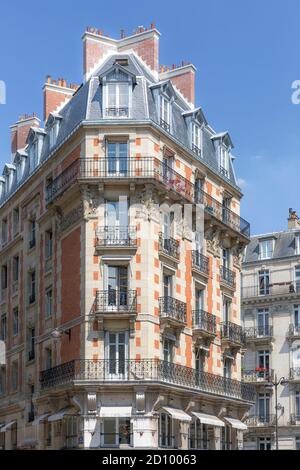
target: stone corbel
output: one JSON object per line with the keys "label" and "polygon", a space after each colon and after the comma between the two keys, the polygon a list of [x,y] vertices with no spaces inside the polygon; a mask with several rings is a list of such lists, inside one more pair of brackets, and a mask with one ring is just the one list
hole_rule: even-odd
{"label": "stone corbel", "polygon": [[87,413],[90,415],[95,415],[97,411],[97,396],[96,392],[92,393],[88,393],[87,396]]}
{"label": "stone corbel", "polygon": [[137,388],[136,391],[135,396],[136,412],[139,413],[145,413],[146,409],[146,402],[145,389],[143,388]]}
{"label": "stone corbel", "polygon": [[158,395],[158,396],[153,405],[151,411],[153,413],[158,411],[164,403],[166,400],[166,396],[164,395]]}

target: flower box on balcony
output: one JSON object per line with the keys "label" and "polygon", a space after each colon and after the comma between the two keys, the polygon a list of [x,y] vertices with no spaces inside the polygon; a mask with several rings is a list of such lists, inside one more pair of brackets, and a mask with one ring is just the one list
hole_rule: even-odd
{"label": "flower box on balcony", "polygon": [[255,371],[258,372],[263,372],[267,371],[267,369],[262,367],[259,367],[255,368]]}

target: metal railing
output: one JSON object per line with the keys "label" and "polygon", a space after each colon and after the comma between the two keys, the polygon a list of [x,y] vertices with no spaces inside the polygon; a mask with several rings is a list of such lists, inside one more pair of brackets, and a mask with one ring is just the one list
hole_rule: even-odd
{"label": "metal railing", "polygon": [[136,231],[136,227],[132,226],[120,226],[116,227],[112,226],[104,226],[96,228],[96,247],[132,247],[136,246],[137,240]]}
{"label": "metal railing", "polygon": [[180,256],[179,247],[180,246],[179,241],[171,237],[165,238],[164,239],[164,235],[161,231],[159,234],[159,251],[170,256],[179,260]]}
{"label": "metal railing", "polygon": [[291,414],[290,417],[290,424],[292,425],[296,425],[300,423],[300,414]]}
{"label": "metal railing", "polygon": [[245,423],[249,428],[256,427],[262,427],[275,426],[276,422],[276,415],[274,414],[268,414],[266,415],[252,415],[246,418]]}
{"label": "metal railing", "polygon": [[174,298],[169,296],[159,297],[159,302],[160,318],[170,318],[177,321],[182,323],[186,323],[186,303]]}
{"label": "metal railing", "polygon": [[272,369],[260,368],[259,367],[253,370],[243,370],[242,373],[242,380],[245,382],[256,383],[267,382],[274,379],[274,370]]}
{"label": "metal railing", "polygon": [[300,324],[294,325],[296,324],[290,324],[289,326],[288,333],[288,337],[300,337]]}
{"label": "metal railing", "polygon": [[228,180],[229,176],[229,171],[223,167],[221,166],[220,165],[219,170],[222,176],[226,177]]}
{"label": "metal railing", "polygon": [[193,250],[192,253],[192,267],[196,269],[207,275],[209,274],[209,258],[198,251],[197,250]]}
{"label": "metal railing", "polygon": [[244,344],[245,342],[245,337],[243,329],[241,326],[236,324],[229,321],[227,322],[222,322],[221,325],[221,335],[222,339],[225,339],[238,344]]}
{"label": "metal railing", "polygon": [[122,117],[129,117],[129,108],[127,107],[109,107],[105,109],[105,117],[111,117],[115,118]]}
{"label": "metal railing", "polygon": [[168,132],[170,132],[170,124],[161,118],[160,119],[160,126],[165,130]]}
{"label": "metal railing", "polygon": [[137,297],[136,290],[124,290],[121,288],[117,289],[97,290],[95,306],[96,313],[102,313],[125,312],[129,312],[136,313],[137,305]]}
{"label": "metal railing", "polygon": [[234,230],[247,237],[248,239],[250,236],[250,224],[244,219],[226,207],[220,202],[202,190],[198,188],[195,194],[195,204],[203,204],[206,212],[210,214],[214,217],[230,227]]}
{"label": "metal railing", "polygon": [[67,188],[71,186],[79,175],[80,165],[80,161],[77,159],[71,164],[59,175],[55,179],[48,183],[46,190],[46,203],[50,203],[57,197],[64,192]]}
{"label": "metal railing", "polygon": [[298,293],[300,294],[300,282],[295,282],[285,281],[287,282],[282,282],[267,284],[261,286],[257,285],[253,286],[246,286],[242,288],[242,299],[250,298],[255,297],[259,297],[281,295],[286,295]]}
{"label": "metal railing", "polygon": [[300,367],[295,367],[297,368],[290,368],[290,380],[293,380],[300,381]]}
{"label": "metal railing", "polygon": [[201,157],[201,149],[193,143],[192,144],[192,151],[199,157]]}
{"label": "metal railing", "polygon": [[255,393],[255,388],[250,384],[246,384],[237,380],[229,379],[222,376],[201,371],[188,367],[172,363],[157,359],[138,359],[116,360],[105,359],[97,360],[79,360],[81,359],[68,362],[40,372],[40,385],[42,390],[70,383],[75,380],[82,381],[88,381],[93,380],[101,382],[118,382],[122,384],[124,381],[141,382],[156,382],[172,384],[191,389],[249,401],[254,401]]}
{"label": "metal railing", "polygon": [[244,328],[245,338],[247,340],[259,339],[264,338],[271,338],[273,335],[273,326],[271,325],[261,325],[263,326],[249,327]]}
{"label": "metal railing", "polygon": [[199,329],[211,334],[215,335],[216,333],[216,316],[207,312],[203,310],[195,310],[192,312],[193,324],[193,329]]}
{"label": "metal railing", "polygon": [[236,284],[236,277],[235,272],[226,267],[222,266],[220,266],[220,281],[226,284],[232,288],[235,288]]}

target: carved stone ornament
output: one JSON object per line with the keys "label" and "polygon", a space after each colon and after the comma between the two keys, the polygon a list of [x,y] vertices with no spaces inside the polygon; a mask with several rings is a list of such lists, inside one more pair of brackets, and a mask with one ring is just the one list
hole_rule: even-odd
{"label": "carved stone ornament", "polygon": [[140,204],[139,217],[145,220],[149,221],[154,219],[154,220],[158,219],[159,209],[159,202],[157,196],[154,192],[152,187],[150,188],[146,188],[141,194],[140,200],[139,202]]}

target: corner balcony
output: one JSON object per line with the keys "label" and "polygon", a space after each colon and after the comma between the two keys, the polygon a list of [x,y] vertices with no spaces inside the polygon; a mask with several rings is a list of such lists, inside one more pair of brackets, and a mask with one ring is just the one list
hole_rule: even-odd
{"label": "corner balcony", "polygon": [[273,369],[269,369],[257,367],[253,370],[243,370],[242,373],[242,378],[243,382],[248,383],[250,383],[256,385],[265,385],[274,379],[274,371]]}
{"label": "corner balcony", "polygon": [[220,202],[202,190],[198,189],[195,194],[195,204],[204,204],[205,220],[209,222],[213,220],[218,225],[223,229],[227,229],[234,238],[238,234],[248,241],[250,237],[250,225],[247,221],[242,218],[237,214],[227,208]]}
{"label": "corner balcony", "polygon": [[104,318],[115,319],[128,318],[135,317],[137,313],[137,299],[136,290],[108,289],[110,290],[98,290],[96,294],[95,305],[95,314],[99,317]]}
{"label": "corner balcony", "polygon": [[136,227],[132,226],[101,226],[96,229],[96,236],[95,247],[99,254],[108,251],[121,252],[123,253],[125,251],[132,252],[136,251],[137,247],[137,242]]}
{"label": "corner balcony", "polygon": [[177,262],[179,261],[180,257],[180,253],[179,249],[180,245],[179,241],[171,237],[165,238],[164,239],[164,235],[161,231],[159,234],[159,253],[171,258]]}
{"label": "corner balcony", "polygon": [[169,296],[159,297],[159,304],[160,320],[162,325],[172,326],[176,328],[183,328],[186,323],[186,303],[174,298]]}
{"label": "corner balcony", "polygon": [[209,339],[213,339],[216,335],[217,324],[216,320],[216,316],[207,312],[203,310],[195,310],[192,312],[193,324],[193,336],[198,338]]}
{"label": "corner balcony", "polygon": [[246,417],[245,423],[248,427],[248,429],[259,428],[260,431],[262,427],[263,428],[274,427],[276,423],[276,418],[275,414],[270,414],[266,415],[252,415],[247,418]]}
{"label": "corner balcony", "polygon": [[273,332],[273,326],[271,325],[262,325],[264,326],[250,327],[246,327],[244,330],[245,336],[245,340],[246,344],[247,344],[251,343],[255,345],[266,344],[270,344],[274,341]]}
{"label": "corner balcony", "polygon": [[204,372],[188,367],[168,362],[158,359],[135,359],[113,360],[108,359],[92,360],[84,360],[76,359],[40,372],[40,388],[41,392],[46,391],[52,388],[68,387],[77,385],[80,387],[86,383],[94,386],[107,384],[119,386],[121,390],[124,385],[148,385],[152,384],[165,386],[167,385],[176,386],[182,390],[198,392],[206,392],[221,397],[226,397],[245,401],[249,403],[254,402],[255,396],[255,390],[253,386],[236,380],[225,378],[222,376]]}
{"label": "corner balcony", "polygon": [[300,367],[296,367],[294,368],[290,368],[290,374],[289,378],[290,382],[296,383],[300,383]]}
{"label": "corner balcony", "polygon": [[300,295],[300,284],[295,282],[285,281],[286,282],[281,282],[269,284],[262,286],[257,285],[251,286],[246,286],[242,288],[242,301],[250,302],[251,300],[256,303],[261,302],[265,302],[266,300],[285,299],[299,299]]}
{"label": "corner balcony", "polygon": [[208,278],[209,274],[209,258],[198,251],[193,249],[192,254],[192,269]]}
{"label": "corner balcony", "polygon": [[227,322],[222,322],[221,325],[221,335],[222,345],[223,347],[236,348],[241,348],[242,345],[244,345],[245,341],[244,333],[243,328],[239,325],[236,324],[229,321]]}
{"label": "corner balcony", "polygon": [[220,284],[221,284],[225,287],[233,291],[235,290],[236,286],[236,276],[235,272],[223,266],[220,266]]}

